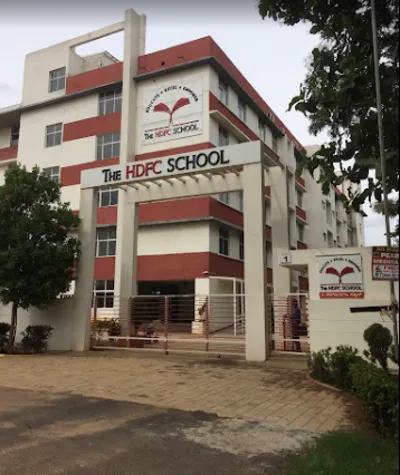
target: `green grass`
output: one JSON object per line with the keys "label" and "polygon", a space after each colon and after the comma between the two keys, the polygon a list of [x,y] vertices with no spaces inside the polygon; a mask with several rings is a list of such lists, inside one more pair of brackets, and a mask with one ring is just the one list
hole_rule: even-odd
{"label": "green grass", "polygon": [[399,447],[395,442],[372,436],[365,436],[357,434],[337,432],[325,435],[318,439],[312,447],[297,459],[293,469],[288,471],[286,475],[385,475],[395,475],[399,474]]}

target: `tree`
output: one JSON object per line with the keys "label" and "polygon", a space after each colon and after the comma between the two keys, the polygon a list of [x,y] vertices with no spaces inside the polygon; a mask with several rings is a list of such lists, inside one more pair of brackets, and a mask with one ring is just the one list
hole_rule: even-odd
{"label": "tree", "polygon": [[[395,200],[389,199],[388,202],[389,217],[393,218],[397,217],[397,223],[394,230],[391,234],[392,239],[397,246],[399,245],[400,230],[399,227],[399,211],[398,204]],[[373,205],[374,211],[379,214],[384,214],[384,207],[382,202],[378,202]]]}
{"label": "tree", "polygon": [[31,172],[19,165],[12,165],[5,171],[5,184],[0,187],[0,302],[5,305],[11,304],[11,327],[8,342],[8,352],[12,352],[14,347],[17,323],[18,308],[27,309],[32,306],[42,309],[49,305],[61,293],[68,291],[70,284],[74,277],[74,269],[79,256],[79,240],[68,233],[77,231],[80,220],[69,208],[69,204],[61,202],[60,185],[46,176],[36,166]]}
{"label": "tree", "polygon": [[[309,132],[315,135],[323,131],[328,132],[329,142],[310,158],[304,156],[297,171],[308,169],[312,175],[318,166],[321,172],[319,180],[325,193],[333,186],[341,185],[346,178],[356,185],[367,179],[367,188],[354,194],[350,190],[349,199],[342,197],[346,207],[358,210],[363,203],[374,198],[378,202],[382,202],[382,176],[380,170],[379,145],[374,75],[370,0],[259,0],[259,12],[261,16],[291,26],[304,22],[310,25],[310,33],[320,37],[320,44],[312,51],[305,80],[300,86],[299,94],[291,100],[289,107],[302,112],[310,121]],[[389,192],[399,192],[399,50],[398,45],[399,23],[399,0],[379,0],[377,7],[378,34],[380,51],[380,70],[385,138],[385,152],[387,167],[386,184]],[[335,166],[341,169],[341,175],[335,174]],[[400,204],[396,198],[396,208]]]}

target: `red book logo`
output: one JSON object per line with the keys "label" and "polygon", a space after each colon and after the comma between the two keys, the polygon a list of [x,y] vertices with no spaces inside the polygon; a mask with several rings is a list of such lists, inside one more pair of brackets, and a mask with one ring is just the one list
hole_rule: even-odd
{"label": "red book logo", "polygon": [[326,274],[330,274],[335,275],[337,276],[339,280],[339,284],[343,283],[342,282],[342,279],[344,275],[351,274],[355,272],[353,268],[349,266],[345,266],[340,272],[336,269],[332,267],[328,267],[325,272]]}
{"label": "red book logo", "polygon": [[168,127],[170,127],[172,123],[173,115],[177,110],[185,106],[190,104],[190,102],[188,98],[181,98],[176,101],[176,102],[172,108],[173,109],[169,109],[169,107],[164,103],[160,103],[154,106],[153,112],[164,112],[168,114],[169,116],[169,122]]}

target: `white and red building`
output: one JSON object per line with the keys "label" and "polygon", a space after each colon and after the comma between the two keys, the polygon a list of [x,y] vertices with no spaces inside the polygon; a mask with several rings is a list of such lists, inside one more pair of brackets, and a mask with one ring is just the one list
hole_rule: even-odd
{"label": "white and red building", "polygon": [[[363,217],[356,213],[346,214],[340,200],[341,190],[334,190],[326,197],[312,176],[295,177],[296,161],[303,147],[211,37],[205,37],[152,53],[145,53],[145,17],[128,10],[123,21],[100,30],[32,53],[26,56],[21,104],[0,109],[0,185],[4,179],[4,172],[9,164],[18,162],[30,168],[37,165],[62,184],[62,196],[77,213],[79,209],[81,170],[177,154],[188,155],[199,150],[261,139],[269,159],[277,164],[266,175],[266,216],[265,243],[267,251],[267,270],[269,291],[279,295],[308,289],[307,275],[279,266],[277,252],[297,249],[360,246],[364,244]],[[191,294],[230,293],[234,284],[241,293],[244,273],[243,218],[243,196],[239,191],[227,194],[140,204],[139,216],[137,275],[139,293]],[[101,190],[97,213],[98,224],[94,275],[96,293],[101,296],[104,307],[113,307],[115,265],[118,242],[117,222],[118,191]],[[78,45],[124,30],[124,57],[121,61],[106,52],[82,57],[74,51]]]}

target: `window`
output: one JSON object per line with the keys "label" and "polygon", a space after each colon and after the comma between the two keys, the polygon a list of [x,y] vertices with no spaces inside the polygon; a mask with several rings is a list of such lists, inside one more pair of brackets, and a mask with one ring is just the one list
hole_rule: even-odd
{"label": "window", "polygon": [[260,119],[258,122],[259,133],[259,137],[261,141],[265,142],[266,140],[266,130],[265,126]]}
{"label": "window", "polygon": [[240,99],[238,99],[238,115],[239,119],[243,122],[246,122],[246,104]]}
{"label": "window", "polygon": [[97,229],[96,244],[96,257],[112,256],[116,256],[116,226],[111,226]]}
{"label": "window", "polygon": [[327,233],[323,233],[323,238],[324,242],[327,242]]}
{"label": "window", "polygon": [[328,231],[327,240],[328,238],[328,247],[331,248],[333,247],[333,235],[332,233]]}
{"label": "window", "polygon": [[94,282],[93,296],[96,300],[97,308],[113,308],[114,304],[114,280],[98,280]]}
{"label": "window", "polygon": [[278,137],[273,132],[272,137],[272,147],[273,151],[278,152]]}
{"label": "window", "polygon": [[337,242],[335,239],[333,242],[333,247],[337,247]]}
{"label": "window", "polygon": [[11,146],[15,146],[18,145],[19,141],[20,126],[19,125],[17,126],[12,127],[11,132],[11,139],[10,144]]}
{"label": "window", "polygon": [[228,86],[224,83],[220,81],[219,82],[219,97],[220,101],[226,105],[228,104]]}
{"label": "window", "polygon": [[322,203],[322,207],[325,211],[326,207],[326,203],[323,199]]}
{"label": "window", "polygon": [[297,240],[303,243],[305,242],[304,230],[304,226],[298,223],[297,224]]}
{"label": "window", "polygon": [[244,234],[242,231],[239,236],[239,259],[243,261],[244,259]]}
{"label": "window", "polygon": [[118,189],[104,188],[106,189],[101,189],[99,192],[99,199],[98,206],[100,207],[104,207],[113,206],[118,204]]}
{"label": "window", "polygon": [[326,202],[326,220],[328,224],[332,225],[332,210],[331,203],[327,201]]}
{"label": "window", "polygon": [[42,172],[52,180],[58,183],[59,183],[60,179],[60,167],[58,166],[54,166],[56,167],[51,167],[43,168]]}
{"label": "window", "polygon": [[299,190],[296,187],[296,201],[297,205],[299,208],[303,208],[303,193]]}
{"label": "window", "polygon": [[243,211],[244,203],[243,199],[244,200],[243,192],[244,191],[240,190],[238,196],[239,201],[238,206],[239,209],[242,213]]}
{"label": "window", "polygon": [[229,254],[229,230],[228,228],[224,226],[220,226],[219,231],[219,254],[228,256]]}
{"label": "window", "polygon": [[54,92],[60,90],[65,89],[66,72],[66,68],[65,67],[50,71],[49,76],[49,92]]}
{"label": "window", "polygon": [[56,146],[61,144],[62,140],[62,123],[60,123],[56,124],[50,125],[46,127],[46,147],[51,147]]}
{"label": "window", "polygon": [[100,94],[99,99],[99,115],[101,116],[117,112],[121,112],[122,106],[122,88],[117,88],[119,89],[114,89],[110,91]]}
{"label": "window", "polygon": [[120,132],[114,132],[97,137],[97,160],[102,160],[110,158],[117,157],[120,155]]}
{"label": "window", "polygon": [[352,246],[354,245],[353,238],[353,234],[352,230],[348,230],[347,234],[348,240],[347,238],[348,242],[347,244],[348,246]]}
{"label": "window", "polygon": [[218,196],[219,201],[224,202],[222,203],[228,204],[229,202],[229,193],[220,193]]}
{"label": "window", "polygon": [[273,263],[272,254],[272,244],[270,241],[266,241],[266,266],[268,267],[272,267]]}
{"label": "window", "polygon": [[229,145],[229,135],[227,131],[223,127],[219,126],[219,146],[225,146]]}
{"label": "window", "polygon": [[271,207],[269,202],[267,200],[265,204],[266,223],[266,224],[270,224],[271,220]]}

